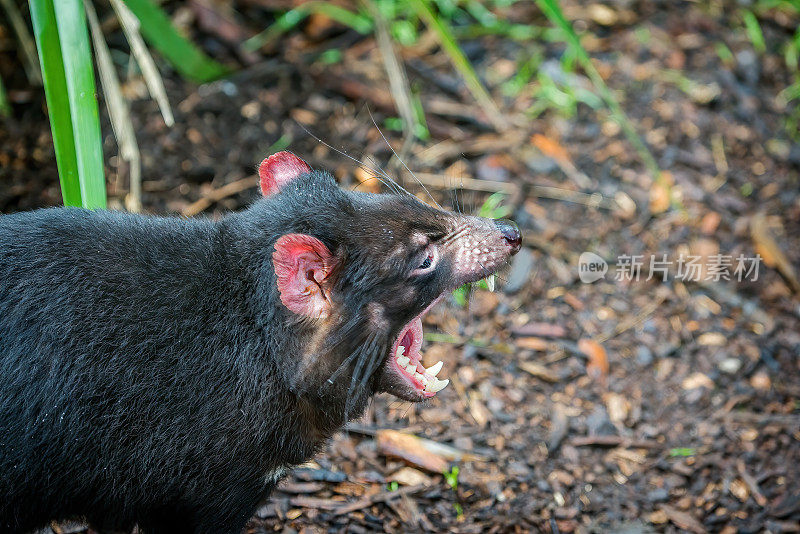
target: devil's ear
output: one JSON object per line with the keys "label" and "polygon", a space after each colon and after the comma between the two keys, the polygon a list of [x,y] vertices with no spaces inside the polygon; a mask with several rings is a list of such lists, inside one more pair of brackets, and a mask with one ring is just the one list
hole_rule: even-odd
{"label": "devil's ear", "polygon": [[277,280],[277,285],[282,303],[294,313],[316,319],[327,317],[331,308],[330,293],[332,282],[332,275],[338,265],[336,259],[322,242],[316,238],[305,234],[287,234],[277,240],[272,258]]}
{"label": "devil's ear", "polygon": [[289,182],[303,174],[311,172],[310,166],[301,159],[292,153],[287,151],[283,151],[274,154],[263,160],[259,166],[259,172],[260,184],[262,193],[265,197],[275,193],[283,187]]}

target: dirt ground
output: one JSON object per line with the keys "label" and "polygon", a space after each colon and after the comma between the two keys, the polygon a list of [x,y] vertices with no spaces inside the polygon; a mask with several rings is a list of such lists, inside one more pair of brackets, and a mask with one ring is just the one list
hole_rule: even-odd
{"label": "dirt ground", "polygon": [[[314,462],[290,475],[249,524],[247,532],[727,532],[800,532],[800,303],[796,275],[800,259],[800,149],[783,128],[787,112],[777,96],[791,78],[774,46],[799,24],[778,16],[762,25],[769,52],[757,56],[745,36],[732,32],[734,10],[690,2],[611,2],[612,18],[598,19],[575,3],[565,3],[566,13],[592,36],[586,43],[598,69],[682,197],[666,211],[639,157],[607,112],[581,105],[570,119],[550,110],[533,119],[523,113],[535,101],[532,95],[504,96],[498,86],[516,73],[519,54],[540,52],[554,75],[585,77],[558,71],[563,45],[556,42],[522,43],[490,35],[461,43],[514,127],[498,134],[431,39],[402,51],[425,109],[432,140],[415,143],[406,160],[439,201],[461,211],[476,212],[486,199],[485,189],[509,191],[504,203],[525,233],[524,249],[500,278],[496,292],[474,289],[465,308],[451,298],[426,317],[425,364],[441,360],[452,384],[427,405],[410,405],[384,395],[377,397],[365,418],[337,436]],[[239,57],[219,36],[195,22],[192,33],[210,54],[244,66],[228,79],[199,86],[184,81],[164,66],[165,82],[177,122],[167,129],[139,77],[126,81],[143,162],[145,212],[213,216],[243,207],[258,195],[252,177],[260,159],[286,146],[314,165],[332,169],[345,187],[353,187],[366,177],[353,161],[319,143],[306,130],[357,159],[369,158],[423,198],[428,198],[413,178],[389,163],[391,154],[368,114],[383,128],[385,118],[396,115],[376,41],[333,24],[310,24],[250,59]],[[0,65],[14,101],[14,116],[0,126],[0,212],[10,212],[60,203],[53,150],[41,90],[26,88],[8,75],[10,55],[2,52]],[[681,281],[675,273],[680,256],[699,255],[706,270],[714,255],[754,257],[762,255],[757,280]],[[127,175],[102,109],[111,208],[122,206]],[[588,250],[611,263],[604,278],[588,285],[578,278],[579,255]],[[425,453],[420,443],[397,445],[397,429],[453,448]],[[645,260],[639,280],[623,280],[626,255]],[[547,23],[533,5],[507,14],[522,22]],[[256,29],[263,15],[248,16],[257,2],[242,2],[239,24]],[[664,256],[672,262],[667,281],[648,262]],[[342,50],[340,62],[326,65],[318,55],[332,46]],[[734,60],[722,60],[714,45],[725,41]],[[400,135],[384,129],[391,143],[400,149]],[[450,475],[436,471],[444,460]]]}

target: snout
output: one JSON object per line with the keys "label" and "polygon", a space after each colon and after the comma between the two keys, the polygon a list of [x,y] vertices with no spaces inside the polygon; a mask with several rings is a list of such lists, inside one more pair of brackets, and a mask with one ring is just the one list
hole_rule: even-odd
{"label": "snout", "polygon": [[511,248],[511,254],[514,255],[521,249],[522,237],[518,226],[512,221],[505,219],[497,219],[493,222],[505,240]]}

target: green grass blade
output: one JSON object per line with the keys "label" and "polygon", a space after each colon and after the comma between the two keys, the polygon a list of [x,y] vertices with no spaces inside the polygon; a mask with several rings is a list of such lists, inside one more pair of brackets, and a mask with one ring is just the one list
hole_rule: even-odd
{"label": "green grass blade", "polygon": [[578,37],[571,24],[565,17],[556,0],[537,0],[537,3],[550,21],[561,30],[568,45],[576,56],[583,69],[601,95],[609,109],[615,121],[619,124],[629,141],[634,147],[640,158],[651,174],[656,182],[668,188],[667,184],[661,175],[661,171],[655,159],[649,149],[640,138],[632,123],[625,113],[593,64],[588,54],[582,46]]}
{"label": "green grass blade", "polygon": [[55,0],[53,4],[61,47],[71,117],[82,203],[83,207],[92,208],[106,208],[106,193],[98,107],[95,89],[94,70],[86,20],[82,3],[77,0]]}
{"label": "green grass blade", "polygon": [[257,50],[268,44],[270,44],[283,34],[294,28],[308,16],[310,12],[304,11],[299,7],[285,13],[279,17],[267,28],[244,42],[242,48],[246,51],[252,52]]}
{"label": "green grass blade", "polygon": [[363,15],[323,1],[310,1],[302,4],[278,17],[275,22],[261,32],[245,41],[243,49],[249,51],[255,51],[266,45],[271,43],[281,35],[296,26],[312,13],[318,13],[324,15],[333,20],[351,28],[360,33],[365,34],[370,33],[373,28],[373,22]]}
{"label": "green grass blade", "polygon": [[206,55],[192,43],[177,32],[164,11],[150,0],[126,0],[126,6],[134,13],[141,23],[140,30],[145,39],[168,60],[177,71],[183,76],[198,82],[208,82],[222,77],[228,74],[229,70],[221,64]]}
{"label": "green grass blade", "polygon": [[763,54],[766,50],[766,46],[763,34],[760,26],[755,14],[751,11],[746,10],[742,12],[742,16],[746,31],[751,42],[755,50],[759,53]]}
{"label": "green grass blade", "polygon": [[333,20],[351,28],[360,33],[367,34],[373,30],[373,24],[371,20],[363,15],[327,2],[316,1],[306,3],[297,7],[324,15]]}
{"label": "green grass blade", "polygon": [[82,206],[77,158],[72,127],[72,121],[60,40],[52,0],[30,0],[31,17],[42,73],[55,152],[59,173],[63,201],[66,206]]}
{"label": "green grass blade", "polygon": [[412,0],[411,4],[420,18],[424,19],[426,23],[434,32],[438,38],[441,45],[450,58],[454,66],[460,73],[472,95],[483,109],[488,118],[498,130],[503,131],[508,129],[507,122],[478,77],[469,61],[460,48],[449,25],[440,17],[436,16],[427,0]]}
{"label": "green grass blade", "polygon": [[11,115],[12,110],[8,99],[6,89],[1,77],[0,79],[0,116],[6,117]]}

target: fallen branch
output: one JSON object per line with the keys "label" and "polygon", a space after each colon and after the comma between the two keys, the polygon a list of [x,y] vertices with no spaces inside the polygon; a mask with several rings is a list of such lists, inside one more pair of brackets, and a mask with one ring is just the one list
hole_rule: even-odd
{"label": "fallen branch", "polygon": [[199,199],[185,208],[181,212],[184,217],[191,217],[203,211],[215,203],[227,197],[231,196],[258,185],[258,176],[251,176],[230,183],[206,193]]}
{"label": "fallen branch", "polygon": [[421,484],[402,488],[392,491],[384,491],[358,500],[334,510],[333,515],[341,515],[346,514],[369,507],[380,502],[386,502],[402,496],[412,494],[423,490],[430,486]]}

